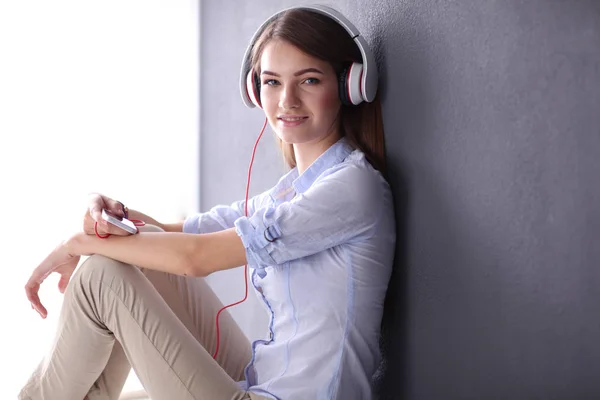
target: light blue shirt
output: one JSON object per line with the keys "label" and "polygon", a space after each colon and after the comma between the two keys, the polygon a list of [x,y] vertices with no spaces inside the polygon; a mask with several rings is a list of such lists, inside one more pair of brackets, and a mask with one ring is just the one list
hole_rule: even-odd
{"label": "light blue shirt", "polygon": [[392,267],[395,244],[395,227],[392,195],[388,183],[368,162],[361,150],[354,150],[343,137],[328,149],[301,175],[294,169],[282,177],[274,188],[249,200],[248,217],[244,217],[244,201],[227,206],[216,206],[207,212],[190,217],[185,221],[184,232],[205,233],[235,227],[244,244],[253,287],[270,315],[269,337],[252,343],[252,359],[245,371],[246,382],[240,383],[245,389],[267,397],[283,400],[310,399],[371,399],[371,379],[380,361],[379,338],[384,299]]}

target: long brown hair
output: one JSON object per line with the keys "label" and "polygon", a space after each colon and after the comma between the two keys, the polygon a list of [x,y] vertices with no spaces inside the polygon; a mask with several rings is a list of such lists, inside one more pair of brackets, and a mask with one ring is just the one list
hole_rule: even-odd
{"label": "long brown hair", "polygon": [[[304,9],[293,9],[281,13],[266,27],[253,46],[251,62],[255,72],[260,74],[260,59],[265,47],[271,40],[276,39],[286,41],[305,53],[331,64],[334,70],[338,75],[353,62],[362,62],[361,52],[345,29],[329,17],[316,12]],[[372,103],[364,102],[357,106],[351,106],[341,105],[341,115],[340,134],[345,137],[352,146],[361,150],[373,167],[380,171],[385,176],[386,171],[384,134],[380,100],[378,94]],[[291,168],[296,167],[296,162],[292,144],[285,143],[278,138],[286,164]]]}

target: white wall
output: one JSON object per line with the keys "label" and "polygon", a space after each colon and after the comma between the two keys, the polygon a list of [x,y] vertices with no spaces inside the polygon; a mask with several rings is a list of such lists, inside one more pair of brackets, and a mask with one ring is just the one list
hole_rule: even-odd
{"label": "white wall", "polygon": [[49,309],[48,320],[42,320],[30,307],[22,289],[32,269],[63,238],[78,228],[86,206],[86,194],[91,191],[103,192],[161,220],[175,220],[197,210],[198,198],[199,16],[198,2],[191,0],[141,0],[90,2],[70,0],[1,0],[0,5],[0,218],[0,250],[2,274],[0,342],[4,350],[0,362],[0,399],[14,398],[50,343],[62,300],[56,289],[57,279],[51,276],[42,287],[41,297]]}

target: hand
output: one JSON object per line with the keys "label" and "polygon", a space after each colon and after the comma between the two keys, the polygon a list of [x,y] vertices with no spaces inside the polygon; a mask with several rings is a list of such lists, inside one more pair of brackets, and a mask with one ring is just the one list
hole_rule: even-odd
{"label": "hand", "polygon": [[33,308],[39,313],[42,318],[46,318],[47,314],[47,310],[42,304],[38,294],[40,286],[45,279],[53,272],[59,273],[61,277],[58,284],[58,288],[61,293],[64,293],[71,277],[80,259],[80,255],[71,255],[67,249],[68,240],[58,245],[34,270],[25,287],[26,294]]}
{"label": "hand", "polygon": [[89,235],[95,235],[95,225],[97,221],[97,227],[98,233],[102,236],[109,235],[126,236],[131,235],[130,233],[109,223],[101,217],[101,212],[103,208],[119,216],[124,217],[123,210],[121,203],[98,193],[92,193],[89,198],[88,209],[84,217],[83,226],[84,232]]}

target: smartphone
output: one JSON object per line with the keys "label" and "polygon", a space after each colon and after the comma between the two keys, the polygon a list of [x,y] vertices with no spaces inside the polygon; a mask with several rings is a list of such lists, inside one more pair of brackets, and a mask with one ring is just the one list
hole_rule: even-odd
{"label": "smartphone", "polygon": [[123,217],[116,215],[105,209],[102,209],[102,218],[108,222],[132,234],[137,234],[137,229],[133,222]]}

